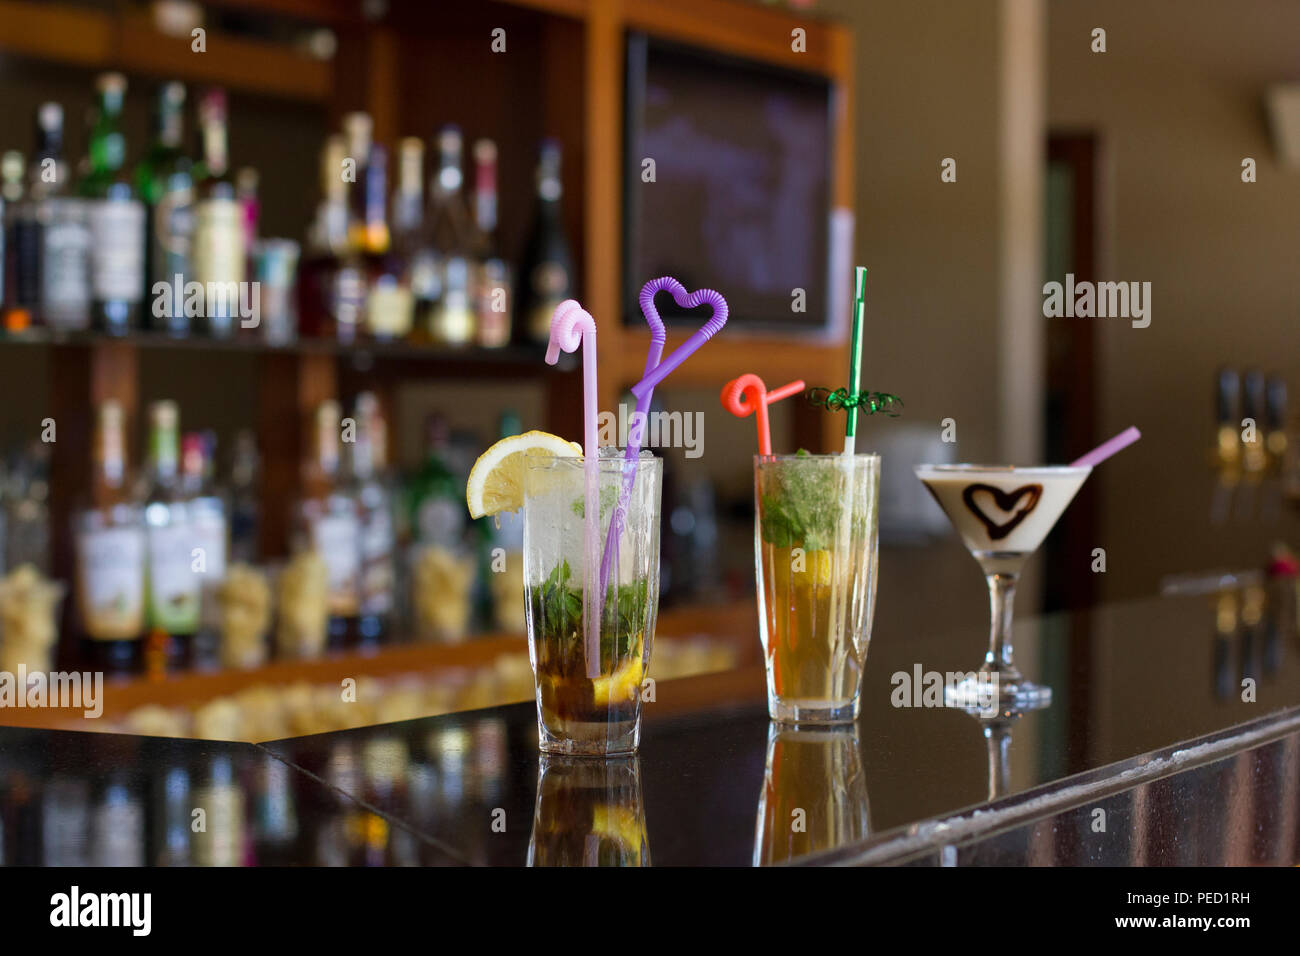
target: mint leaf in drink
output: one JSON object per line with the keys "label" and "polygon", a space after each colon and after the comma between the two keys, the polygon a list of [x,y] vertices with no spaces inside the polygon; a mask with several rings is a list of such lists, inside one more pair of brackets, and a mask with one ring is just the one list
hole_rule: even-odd
{"label": "mint leaf in drink", "polygon": [[[788,462],[765,466],[760,474],[760,533],[763,540],[778,547],[801,547],[807,551],[822,550],[832,546],[836,536],[836,522],[843,507],[844,475],[837,467]],[[805,451],[800,458],[811,457]]]}
{"label": "mint leaf in drink", "polygon": [[[619,489],[614,485],[606,484],[599,489],[600,509],[600,516],[602,521],[609,516],[615,505]],[[585,518],[585,497],[578,497],[571,504],[571,509],[574,515],[580,518]]]}
{"label": "mint leaf in drink", "polygon": [[[534,625],[538,630],[541,657],[562,668],[581,668],[583,633],[583,593],[581,587],[570,587],[572,574],[567,562],[562,562],[532,594]],[[610,673],[633,655],[642,644],[649,621],[650,601],[649,580],[644,579],[611,588],[604,606],[600,642],[601,666],[605,673]]]}

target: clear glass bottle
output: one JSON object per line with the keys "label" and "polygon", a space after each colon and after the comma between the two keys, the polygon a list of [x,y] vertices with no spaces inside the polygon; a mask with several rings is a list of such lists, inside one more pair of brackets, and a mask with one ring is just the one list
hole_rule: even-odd
{"label": "clear glass bottle", "polygon": [[179,414],[176,402],[160,401],[149,405],[148,416],[150,425],[148,490],[146,494],[145,519],[148,535],[148,622],[151,630],[167,635],[166,660],[168,668],[181,668],[189,665],[194,635],[198,629],[200,606],[200,575],[195,571],[205,559],[198,552],[187,497],[181,483],[179,447]]}
{"label": "clear glass bottle", "polygon": [[430,242],[436,258],[438,282],[437,297],[431,302],[424,320],[434,342],[447,345],[464,345],[473,342],[475,325],[471,299],[471,270],[474,242],[472,221],[466,207],[462,191],[462,136],[458,127],[445,125],[438,135],[439,166],[432,180],[428,223]]}
{"label": "clear glass bottle", "polygon": [[352,468],[360,525],[360,639],[363,644],[382,643],[391,634],[394,606],[396,538],[392,495],[386,481],[386,426],[376,395],[364,391],[355,400],[356,435],[352,448]]}
{"label": "clear glass bottle", "polygon": [[200,606],[198,634],[201,653],[205,659],[216,650],[220,627],[218,592],[225,575],[229,547],[228,508],[225,496],[214,481],[215,435],[210,432],[185,434],[181,447],[181,490],[187,507],[190,527],[192,566],[199,579]]}
{"label": "clear glass bottle", "polygon": [[49,479],[49,443],[33,442],[21,456],[8,475],[4,528],[5,538],[3,552],[5,568],[12,569],[24,564],[30,564],[43,574],[50,574]]}
{"label": "clear glass bottle", "polygon": [[313,455],[304,465],[302,495],[297,510],[296,550],[315,550],[326,564],[328,578],[328,641],[332,649],[350,643],[357,630],[360,582],[360,527],[355,498],[343,479],[340,462],[341,417],[339,403],[330,400],[321,403],[317,410],[313,427]]}
{"label": "clear glass bottle", "polygon": [[497,147],[491,140],[483,139],[474,144],[475,181],[474,192],[474,210],[478,244],[474,267],[474,308],[476,320],[476,342],[480,347],[493,348],[510,344],[513,325],[511,303],[513,296],[510,267],[500,253],[497,235]]}
{"label": "clear glass bottle", "polygon": [[224,339],[233,335],[239,319],[246,263],[244,209],[236,195],[235,186],[229,170],[226,97],[223,90],[211,89],[200,99],[199,110],[203,156],[195,175],[196,204],[192,259],[193,279],[204,287],[204,316],[208,333]]}
{"label": "clear glass bottle", "polygon": [[260,551],[260,498],[258,484],[260,473],[260,463],[256,439],[252,431],[246,429],[238,432],[235,439],[230,476],[230,555],[231,561],[251,564],[257,561]]}
{"label": "clear glass bottle", "polygon": [[133,493],[127,467],[125,418],[121,404],[108,400],[98,407],[89,505],[76,516],[77,590],[82,632],[88,643],[88,656],[93,663],[115,673],[136,671],[140,664],[140,648],[145,626],[146,534],[138,501]]}
{"label": "clear glass bottle", "polygon": [[[424,209],[424,145],[418,137],[406,137],[399,142],[398,181],[392,204],[393,246],[402,270],[401,282],[410,292],[413,321],[408,336],[414,342],[427,342],[430,338],[427,320],[437,296],[439,285],[436,259],[425,228]],[[426,322],[414,321],[416,316],[425,317]]]}
{"label": "clear glass bottle", "polygon": [[38,167],[34,169],[33,190],[39,185],[39,215],[42,225],[41,274],[39,298],[39,311],[44,325],[58,331],[79,331],[88,328],[91,308],[90,265],[91,240],[85,200],[69,195],[69,171],[63,157],[64,113],[59,103],[47,102],[38,107]]}
{"label": "clear glass bottle", "polygon": [[386,217],[387,152],[382,146],[373,145],[365,171],[364,194],[364,226],[361,249],[366,275],[365,328],[371,338],[387,341],[405,338],[410,332],[413,316],[413,303],[410,288],[403,280],[403,271],[399,258],[393,254],[391,236]]}

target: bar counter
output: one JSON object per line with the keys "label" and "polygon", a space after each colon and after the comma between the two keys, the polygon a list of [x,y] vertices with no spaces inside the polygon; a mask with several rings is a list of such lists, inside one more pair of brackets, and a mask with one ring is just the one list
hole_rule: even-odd
{"label": "bar counter", "polygon": [[938,705],[913,683],[918,674],[972,669],[984,648],[981,628],[941,635],[878,632],[869,651],[860,720],[843,728],[789,728],[768,723],[762,670],[754,667],[660,683],[646,709],[640,754],[627,760],[557,759],[538,755],[534,705],[520,704],[252,745],[0,726],[0,858],[5,864],[494,865],[577,863],[740,866],[793,863],[952,865],[1008,864],[1133,865],[1293,864],[1300,861],[1300,646],[1293,629],[1267,621],[1224,638],[1215,631],[1214,605],[1205,596],[1152,599],[1024,620],[1017,624],[1017,657],[1026,674],[1055,689],[1047,709],[984,719]]}

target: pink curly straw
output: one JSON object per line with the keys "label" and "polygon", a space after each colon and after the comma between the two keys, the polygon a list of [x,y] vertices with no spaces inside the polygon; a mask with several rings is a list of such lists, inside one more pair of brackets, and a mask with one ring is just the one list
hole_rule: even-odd
{"label": "pink curly straw", "polygon": [[601,594],[598,588],[599,576],[599,508],[598,485],[596,329],[593,317],[575,300],[569,299],[560,303],[553,314],[545,359],[548,364],[555,365],[561,351],[572,353],[581,347],[583,363],[584,453],[585,503],[584,521],[586,566],[584,596],[586,673],[591,680],[601,676],[600,646],[600,622]]}

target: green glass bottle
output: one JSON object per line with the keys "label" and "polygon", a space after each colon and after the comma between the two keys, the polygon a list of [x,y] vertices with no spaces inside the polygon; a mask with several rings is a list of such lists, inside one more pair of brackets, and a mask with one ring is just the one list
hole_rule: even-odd
{"label": "green glass bottle", "polygon": [[146,324],[152,329],[178,336],[188,335],[189,323],[184,310],[184,284],[189,273],[189,256],[193,227],[193,195],[192,162],[184,148],[184,112],[186,93],[184,84],[169,81],[159,88],[155,104],[153,140],[135,170],[136,191],[147,207],[145,260],[147,316]]}
{"label": "green glass bottle", "polygon": [[125,173],[125,141],[121,128],[121,116],[127,81],[121,74],[107,73],[98,78],[98,107],[90,134],[88,171],[77,190],[87,201],[91,246],[92,326],[102,332],[115,335],[126,334],[138,326],[144,291],[145,210],[143,204],[135,197],[129,177]]}

